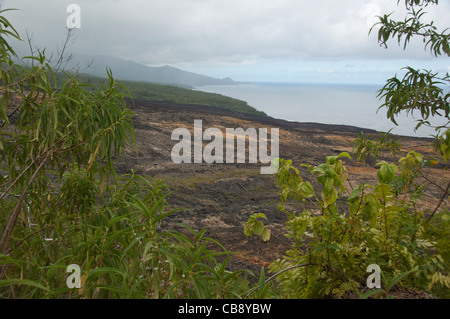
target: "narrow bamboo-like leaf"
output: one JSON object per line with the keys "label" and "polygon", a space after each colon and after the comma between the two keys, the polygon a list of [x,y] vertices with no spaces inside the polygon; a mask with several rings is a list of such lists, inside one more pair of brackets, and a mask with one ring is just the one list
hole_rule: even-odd
{"label": "narrow bamboo-like leaf", "polygon": [[367,299],[372,296],[376,294],[383,294],[384,292],[384,290],[380,288],[378,289],[374,289],[370,290],[365,293],[360,295],[359,298],[360,299]]}
{"label": "narrow bamboo-like leaf", "polygon": [[386,287],[388,291],[396,284],[401,280],[410,274],[418,270],[418,268],[414,268],[414,269],[404,272],[395,277]]}
{"label": "narrow bamboo-like leaf", "polygon": [[48,292],[51,292],[51,290],[39,283],[35,281],[24,279],[2,279],[4,280],[0,280],[0,287],[3,287],[11,285],[23,285],[35,287],[39,289],[41,289]]}
{"label": "narrow bamboo-like leaf", "polygon": [[101,144],[101,140],[100,139],[93,154],[91,155],[88,167],[86,171],[87,171],[88,174],[89,172],[89,171],[93,164],[96,159],[97,154]]}

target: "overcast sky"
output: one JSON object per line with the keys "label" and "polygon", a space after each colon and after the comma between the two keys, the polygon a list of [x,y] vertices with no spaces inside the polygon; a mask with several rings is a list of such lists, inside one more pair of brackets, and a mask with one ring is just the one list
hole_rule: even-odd
{"label": "overcast sky", "polygon": [[[423,49],[423,43],[415,40],[405,52],[393,42],[387,50],[379,46],[375,32],[369,36],[368,33],[376,15],[397,11],[396,17],[404,17],[403,0],[398,8],[396,0],[88,0],[0,0],[3,9],[16,8],[21,10],[5,14],[25,39],[27,30],[31,34],[34,45],[49,50],[55,50],[56,45],[61,46],[66,34],[67,6],[73,2],[81,7],[81,28],[77,30],[69,51],[86,54],[115,56],[152,66],[170,65],[186,70],[220,78],[229,77],[241,81],[382,83],[386,78],[394,76],[396,71],[405,65],[445,72],[450,72],[450,58],[436,58]],[[444,29],[450,20],[450,0],[442,0],[438,7],[427,8],[429,18]]]}

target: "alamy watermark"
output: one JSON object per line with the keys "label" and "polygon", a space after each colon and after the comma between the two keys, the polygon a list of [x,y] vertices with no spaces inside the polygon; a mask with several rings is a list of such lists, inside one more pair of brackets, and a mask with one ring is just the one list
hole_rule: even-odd
{"label": "alamy watermark", "polygon": [[[174,163],[194,163],[198,164],[205,163],[215,163],[219,164],[224,163],[246,163],[246,158],[248,158],[248,163],[258,163],[258,158],[260,163],[265,164],[270,164],[270,166],[261,167],[261,174],[275,174],[278,169],[278,163],[276,160],[279,156],[279,128],[272,128],[270,131],[270,156],[268,145],[269,137],[267,128],[248,128],[245,130],[242,128],[226,128],[224,132],[218,128],[207,128],[203,133],[202,120],[194,120],[193,141],[191,132],[186,128],[177,128],[172,131],[171,140],[180,140],[172,149],[171,156]],[[203,141],[211,141],[206,145],[203,149]],[[248,156],[247,155],[247,140],[248,142]],[[235,144],[237,153],[235,157]],[[193,144],[193,155],[192,152],[192,142]],[[237,139],[237,145],[234,143]]]}
{"label": "alamy watermark", "polygon": [[368,276],[366,283],[368,288],[370,289],[377,288],[377,289],[381,288],[381,268],[376,264],[372,264],[368,266],[366,271],[372,274]]}
{"label": "alamy watermark", "polygon": [[81,28],[81,9],[79,5],[77,4],[71,4],[67,6],[66,11],[68,13],[72,13],[67,17],[66,24],[67,28],[70,29],[77,28]]}
{"label": "alamy watermark", "polygon": [[67,287],[71,289],[77,288],[81,288],[81,271],[80,267],[76,264],[72,264],[67,267],[66,272],[71,273],[67,278],[66,281]]}

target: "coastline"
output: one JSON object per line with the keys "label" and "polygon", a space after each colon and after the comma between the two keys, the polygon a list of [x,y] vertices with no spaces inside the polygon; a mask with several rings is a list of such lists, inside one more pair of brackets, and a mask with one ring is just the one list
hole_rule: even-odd
{"label": "coastline", "polygon": [[[371,84],[338,84],[304,83],[241,82],[237,85],[214,86],[199,86],[194,90],[224,95],[247,102],[248,104],[274,118],[305,123],[319,123],[360,127],[381,132],[388,132],[391,128],[394,135],[417,137],[429,137],[436,134],[435,129],[423,126],[415,132],[416,121],[411,114],[400,114],[397,118],[398,127],[387,118],[385,108],[378,109],[383,103],[377,96],[377,92],[383,85]],[[442,124],[439,118],[430,118],[431,124],[437,126]]]}

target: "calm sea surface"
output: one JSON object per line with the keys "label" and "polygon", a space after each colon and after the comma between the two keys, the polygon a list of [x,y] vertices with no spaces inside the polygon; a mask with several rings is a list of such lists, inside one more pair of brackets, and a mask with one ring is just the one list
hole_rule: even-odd
{"label": "calm sea surface", "polygon": [[[416,136],[429,136],[435,133],[434,129],[422,127],[415,133],[414,129],[416,125],[414,117],[403,115],[397,119],[398,127],[386,118],[386,108],[381,108],[377,114],[378,107],[383,103],[376,97],[377,91],[383,86],[367,85],[320,84],[274,83],[256,83],[254,84],[224,85],[202,86],[196,89],[205,92],[217,93],[239,99],[275,118],[301,122],[312,122],[330,124],[342,124],[373,129],[383,132],[393,128],[392,132],[399,135]],[[443,120],[433,119],[429,122],[435,125],[441,125]]]}

